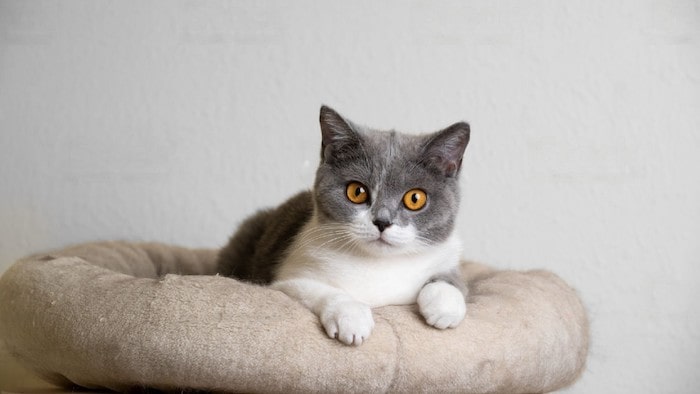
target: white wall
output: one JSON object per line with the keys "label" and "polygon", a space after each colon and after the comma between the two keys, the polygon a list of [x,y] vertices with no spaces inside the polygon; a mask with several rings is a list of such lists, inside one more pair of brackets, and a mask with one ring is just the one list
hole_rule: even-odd
{"label": "white wall", "polygon": [[570,393],[687,393],[700,391],[700,306],[700,75],[700,4],[696,1],[599,1],[413,2],[205,2],[0,1],[0,272],[22,255],[77,242],[101,239],[157,240],[191,246],[221,246],[239,221],[258,207],[270,205],[311,184],[319,149],[318,106],[326,102],[358,122],[378,127],[414,131],[432,130],[465,118],[473,129],[464,167],[464,199],[459,230],[466,244],[466,256],[504,268],[554,270],[578,289],[588,308],[592,324],[592,345],[587,372]]}

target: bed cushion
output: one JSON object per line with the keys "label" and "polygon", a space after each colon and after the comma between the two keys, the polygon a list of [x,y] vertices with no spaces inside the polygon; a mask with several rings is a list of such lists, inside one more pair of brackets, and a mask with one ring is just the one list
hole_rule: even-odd
{"label": "bed cushion", "polygon": [[585,311],[576,292],[557,276],[547,271],[501,271],[464,261],[461,271],[470,288],[466,318],[456,329],[438,330],[425,325],[415,306],[390,306],[373,309],[376,325],[370,339],[360,347],[349,347],[327,337],[314,314],[281,292],[214,274],[216,251],[149,243],[103,242],[81,245],[54,252],[34,255],[16,262],[0,279],[0,337],[16,360],[53,383],[100,389],[124,390],[144,387],[162,390],[194,389],[239,392],[297,392],[340,391],[375,392],[454,391],[478,393],[523,393],[548,392],[574,383],[584,368],[588,347],[588,325]]}

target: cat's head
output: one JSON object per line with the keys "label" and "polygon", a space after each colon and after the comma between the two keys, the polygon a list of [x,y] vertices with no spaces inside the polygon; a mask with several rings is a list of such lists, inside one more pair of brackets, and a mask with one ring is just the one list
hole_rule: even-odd
{"label": "cat's head", "polygon": [[316,217],[330,240],[350,252],[359,252],[374,255],[416,253],[443,242],[452,234],[459,204],[458,178],[464,152],[469,140],[470,130],[468,123],[460,122],[435,133],[417,136],[398,133],[394,131],[375,131],[356,125],[324,105],[320,113],[322,137],[321,160],[316,176],[314,195]]}

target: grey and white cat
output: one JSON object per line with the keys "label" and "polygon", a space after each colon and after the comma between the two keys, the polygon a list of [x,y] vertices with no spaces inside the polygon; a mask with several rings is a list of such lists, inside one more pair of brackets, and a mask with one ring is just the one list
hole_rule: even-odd
{"label": "grey and white cat", "polygon": [[470,127],[462,121],[434,134],[415,136],[389,131],[377,131],[356,125],[324,105],[320,112],[322,140],[321,159],[312,191],[301,192],[276,208],[259,212],[245,221],[219,254],[218,269],[221,274],[259,283],[268,284],[302,303],[318,316],[328,336],[347,344],[360,345],[368,338],[374,326],[371,307],[418,303],[420,313],[429,325],[442,329],[457,326],[465,316],[467,289],[457,272],[462,246],[453,232],[459,201],[458,177],[464,151],[469,141]]}

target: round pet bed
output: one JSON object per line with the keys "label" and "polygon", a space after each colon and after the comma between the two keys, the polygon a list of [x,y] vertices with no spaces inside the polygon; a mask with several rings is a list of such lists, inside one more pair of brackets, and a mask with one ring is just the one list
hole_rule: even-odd
{"label": "round pet bed", "polygon": [[123,391],[136,388],[167,390],[207,390],[237,392],[378,392],[453,391],[479,393],[530,393],[551,391],[572,384],[583,370],[588,348],[588,326],[584,308],[574,290],[554,274],[543,271],[497,271],[472,263],[463,263],[463,273],[470,286],[467,317],[456,329],[439,330],[426,326],[414,306],[392,306],[373,309],[376,325],[370,339],[360,347],[349,347],[327,337],[314,314],[281,292],[215,275],[215,251],[188,249],[160,244],[109,242],[82,245],[47,254],[34,255],[16,262],[0,279],[0,335],[8,350],[23,364],[53,383]]}

